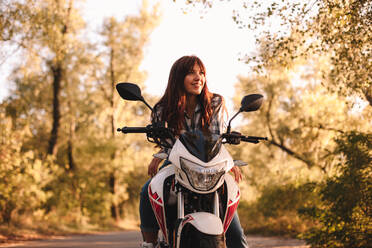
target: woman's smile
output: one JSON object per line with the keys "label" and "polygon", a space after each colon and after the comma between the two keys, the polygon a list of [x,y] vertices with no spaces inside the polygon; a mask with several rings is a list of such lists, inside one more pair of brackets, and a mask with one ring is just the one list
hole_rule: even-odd
{"label": "woman's smile", "polygon": [[195,95],[199,95],[202,91],[205,84],[205,73],[200,67],[198,64],[195,64],[193,68],[186,76],[184,80],[184,84],[185,90],[188,94]]}

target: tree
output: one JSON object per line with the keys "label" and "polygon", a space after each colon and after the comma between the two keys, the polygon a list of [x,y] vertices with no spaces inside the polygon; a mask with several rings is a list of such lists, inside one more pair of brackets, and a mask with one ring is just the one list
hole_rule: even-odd
{"label": "tree", "polygon": [[[138,69],[143,58],[143,50],[153,29],[157,24],[160,17],[156,6],[152,10],[148,10],[148,5],[147,1],[143,1],[143,5],[138,16],[132,16],[126,17],[123,21],[119,21],[114,18],[109,18],[104,21],[101,34],[104,39],[101,55],[102,64],[108,64],[101,69],[102,74],[97,79],[101,97],[100,107],[104,111],[100,112],[104,122],[109,124],[105,130],[107,142],[119,145],[120,143],[116,142],[116,127],[118,123],[126,119],[131,118],[139,111],[144,112],[142,107],[130,105],[124,105],[118,104],[121,100],[115,89],[117,83],[125,81],[141,83],[144,78],[144,73]],[[110,191],[114,199],[118,197],[118,173],[119,169],[115,166],[119,151],[118,148],[113,148],[110,155],[110,165],[108,169],[109,177],[108,179]],[[111,209],[111,215],[118,221],[120,216],[119,207],[119,202],[113,199]],[[123,147],[129,147],[128,143]],[[118,110],[120,107],[120,115]]]}
{"label": "tree", "polygon": [[372,229],[370,224],[372,221],[372,173],[371,168],[372,156],[371,152],[372,148],[372,135],[359,133],[354,131],[345,134],[337,138],[337,146],[334,152],[338,159],[337,170],[338,174],[332,177],[328,178],[320,193],[322,200],[324,204],[303,209],[302,213],[316,220],[320,224],[301,236],[306,240],[314,247],[369,247],[372,241]]}
{"label": "tree", "polygon": [[[301,57],[311,57],[312,55],[327,54],[329,57],[329,68],[324,69],[322,72],[324,79],[323,83],[330,89],[344,95],[348,95],[357,94],[363,97],[371,104],[371,96],[372,92],[371,83],[371,77],[369,73],[371,66],[367,59],[371,53],[370,41],[371,37],[371,1],[337,1],[325,0],[304,4],[299,10],[299,2],[291,5],[290,17],[286,17],[282,8],[278,8],[274,3],[267,12],[262,13],[261,17],[268,16],[270,11],[283,19],[283,22],[290,25],[290,34],[286,36],[277,35],[267,32],[263,39],[271,42],[264,57],[261,57],[261,65],[265,65],[274,59],[278,60],[277,62],[289,65],[295,59]],[[308,14],[314,12],[313,5],[317,6],[317,14]],[[300,53],[296,50],[300,47],[306,48]]]}
{"label": "tree", "polygon": [[[287,155],[283,159],[291,158],[296,160],[310,168],[315,167],[320,168],[325,172],[331,171],[333,164],[333,160],[330,155],[334,145],[333,139],[338,134],[358,128],[368,129],[368,125],[365,121],[359,120],[357,116],[349,112],[346,99],[338,97],[336,94],[330,93],[319,84],[321,79],[317,72],[320,65],[315,63],[313,66],[298,64],[296,69],[286,71],[281,67],[268,69],[268,76],[262,76],[240,77],[236,92],[240,92],[235,97],[236,104],[241,98],[244,91],[244,94],[259,92],[264,95],[264,103],[260,110],[256,113],[248,114],[242,118],[247,120],[242,130],[251,133],[255,131],[256,135],[268,136],[269,140],[266,143],[269,149],[268,154],[276,152],[269,151],[278,148]],[[253,131],[249,126],[253,126]],[[259,122],[259,128],[256,126]]]}
{"label": "tree", "polygon": [[[125,17],[121,22],[109,17],[105,22],[100,33],[96,35],[104,42],[95,44],[84,36],[84,23],[75,7],[76,1],[31,1],[0,2],[0,23],[2,44],[10,44],[17,47],[17,55],[23,56],[14,68],[8,80],[15,85],[10,96],[4,100],[0,110],[5,113],[7,124],[13,134],[5,137],[12,137],[26,129],[31,135],[24,135],[18,140],[16,153],[4,148],[9,156],[3,161],[16,161],[20,158],[26,161],[24,167],[31,167],[40,162],[43,166],[40,173],[53,174],[40,186],[45,199],[29,207],[42,212],[41,217],[48,216],[48,220],[58,219],[61,223],[65,221],[80,224],[87,220],[101,224],[113,217],[117,219],[123,214],[124,203],[136,203],[129,196],[127,188],[142,182],[129,178],[130,173],[144,180],[145,170],[134,170],[138,163],[144,165],[151,153],[152,147],[144,144],[144,137],[115,137],[116,126],[124,124],[129,125],[144,125],[148,123],[148,111],[142,106],[120,101],[114,85],[121,81],[132,81],[142,85],[146,74],[139,69],[143,56],[143,49],[159,17],[155,6],[146,6],[145,0],[139,15]],[[7,183],[10,187],[0,187],[0,192],[10,196],[10,190],[20,177],[25,184],[18,185],[20,192],[25,187],[34,187],[26,175],[21,174],[15,179],[8,177]],[[17,208],[12,211],[13,201],[10,197],[0,200],[1,213],[16,212]],[[6,177],[13,172],[6,166],[0,168],[0,175]],[[22,200],[28,201],[31,194],[26,194]],[[55,164],[59,164],[59,168],[55,170]],[[15,196],[14,200],[22,201]]]}
{"label": "tree", "polygon": [[[86,79],[85,72],[90,71],[95,59],[92,55],[90,45],[79,40],[85,25],[75,5],[77,1],[33,1],[15,1],[2,5],[3,15],[6,25],[2,26],[2,42],[19,48],[17,55],[22,58],[13,70],[9,79],[15,86],[9,98],[4,101],[7,111],[7,115],[12,118],[12,127],[14,134],[24,129],[30,130],[32,135],[23,136],[19,145],[19,154],[30,154],[41,161],[44,166],[41,170],[46,173],[51,170],[49,164],[51,159],[60,166],[61,171],[53,171],[54,174],[41,185],[43,193],[48,196],[34,209],[43,209],[47,215],[56,207],[60,212],[56,214],[68,212],[72,213],[76,205],[81,205],[81,192],[84,182],[80,176],[84,174],[77,168],[79,160],[74,155],[75,145],[79,139],[75,137],[76,131],[81,128],[88,119],[87,115],[92,114],[93,106],[89,106],[89,97],[92,97]],[[33,187],[25,175],[25,184],[19,187]],[[32,159],[23,166],[33,168]],[[24,195],[24,201],[29,200],[30,195]],[[81,135],[80,140],[85,138]],[[12,156],[16,157],[15,152]]]}
{"label": "tree", "polygon": [[[46,153],[56,155],[58,150],[58,140],[60,131],[61,113],[61,97],[66,79],[66,75],[73,69],[73,65],[79,60],[74,53],[78,47],[77,36],[82,29],[84,24],[75,7],[73,0],[43,1],[30,0],[28,1],[15,1],[6,6],[5,16],[7,21],[1,20],[4,24],[2,32],[2,40],[7,41],[19,47],[25,59],[13,73],[13,77],[17,84],[17,91],[13,92],[13,96],[17,95],[22,101],[28,98],[25,94],[29,93],[33,94],[34,87],[41,89],[50,89],[50,95],[44,92],[39,92],[38,96],[44,95],[50,99],[43,99],[49,102],[52,107],[51,111],[45,106],[42,108],[51,114],[51,124]],[[33,95],[30,95],[28,104],[33,104]],[[10,26],[4,26],[7,22]]]}
{"label": "tree", "polygon": [[[371,0],[325,0],[303,1],[278,1],[274,0],[266,2],[258,1],[247,1],[241,0],[241,8],[233,10],[232,17],[239,27],[260,32],[255,32],[257,44],[265,45],[265,51],[257,54],[247,54],[245,61],[252,64],[257,70],[261,70],[271,63],[279,63],[285,66],[290,66],[293,60],[299,58],[313,57],[315,55],[327,54],[329,58],[329,67],[322,71],[325,86],[343,95],[352,95],[356,94],[368,101],[372,107],[371,66],[369,59],[371,55],[372,23]],[[213,7],[213,1],[207,0],[186,0],[185,4],[206,8]],[[274,24],[280,24],[280,28],[273,28]],[[299,47],[305,48],[298,52]]]}
{"label": "tree", "polygon": [[[294,209],[286,209],[280,213],[288,216],[268,216],[260,220],[259,216],[264,216],[269,207],[276,204],[280,204],[280,196],[274,197],[276,193],[284,192],[293,185],[295,190],[299,189],[298,194],[303,194],[302,189],[309,189],[306,185],[309,181],[320,183],[326,178],[334,174],[338,158],[333,154],[336,144],[334,139],[340,135],[357,129],[367,133],[369,128],[368,111],[358,112],[351,111],[346,98],[330,92],[321,85],[322,76],[319,72],[324,66],[325,57],[315,57],[311,60],[297,59],[289,69],[278,64],[265,68],[265,75],[254,73],[246,77],[240,76],[236,91],[235,102],[237,106],[243,95],[251,93],[259,93],[264,95],[264,103],[259,111],[244,115],[241,132],[251,135],[266,136],[270,139],[257,146],[246,146],[234,148],[232,152],[242,159],[247,160],[249,167],[245,174],[251,187],[247,187],[251,195],[255,194],[257,200],[264,199],[272,201],[265,209],[262,205],[250,203],[247,207],[259,211],[252,215],[247,209],[242,210],[248,217],[256,216],[255,224],[257,229],[283,231],[287,227],[292,227],[287,230],[292,233],[291,228],[298,227],[297,232],[307,230],[301,227],[301,219]],[[308,199],[303,202],[298,202],[298,206],[324,203],[314,198],[312,204]],[[247,199],[256,199],[248,195]],[[249,229],[250,223],[244,223]],[[318,184],[315,189],[322,188]],[[252,190],[253,185],[257,191]],[[293,196],[297,194],[287,194]]]}

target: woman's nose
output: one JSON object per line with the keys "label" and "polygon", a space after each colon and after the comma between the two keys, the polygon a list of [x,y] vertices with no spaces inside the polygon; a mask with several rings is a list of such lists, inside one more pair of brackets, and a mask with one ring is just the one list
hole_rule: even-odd
{"label": "woman's nose", "polygon": [[201,76],[199,73],[195,73],[195,75],[194,79],[196,80],[200,80]]}

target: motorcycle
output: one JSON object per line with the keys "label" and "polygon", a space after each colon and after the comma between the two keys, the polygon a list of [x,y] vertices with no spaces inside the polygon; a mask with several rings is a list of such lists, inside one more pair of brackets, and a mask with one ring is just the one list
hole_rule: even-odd
{"label": "motorcycle", "polygon": [[[240,190],[233,177],[228,173],[234,165],[240,166],[247,165],[243,161],[233,160],[224,145],[225,143],[236,145],[241,142],[258,143],[262,140],[267,140],[267,137],[245,136],[231,130],[231,122],[239,113],[259,110],[264,96],[257,94],[246,95],[242,100],[240,109],[229,121],[226,133],[219,135],[213,134],[207,131],[193,130],[184,132],[176,138],[170,129],[166,127],[166,123],[155,123],[142,127],[128,127],[118,128],[117,131],[125,134],[130,133],[145,133],[149,141],[171,151],[167,153],[154,154],[154,156],[168,160],[170,164],[160,170],[152,179],[148,188],[148,192],[151,205],[161,231],[159,237],[158,247],[168,247],[181,248],[190,247],[194,248],[203,247],[226,247],[225,234],[232,220],[240,199]],[[152,111],[152,107],[145,101],[138,86],[131,83],[117,83],[116,88],[120,96],[125,100],[142,102]]]}

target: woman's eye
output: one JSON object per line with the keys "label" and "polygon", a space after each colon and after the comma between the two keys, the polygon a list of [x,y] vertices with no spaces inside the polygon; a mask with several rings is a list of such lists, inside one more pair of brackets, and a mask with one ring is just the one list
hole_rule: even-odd
{"label": "woman's eye", "polygon": [[192,70],[193,71],[189,71],[188,74],[196,74],[203,75],[204,77],[205,73],[204,71],[199,71],[199,72]]}

